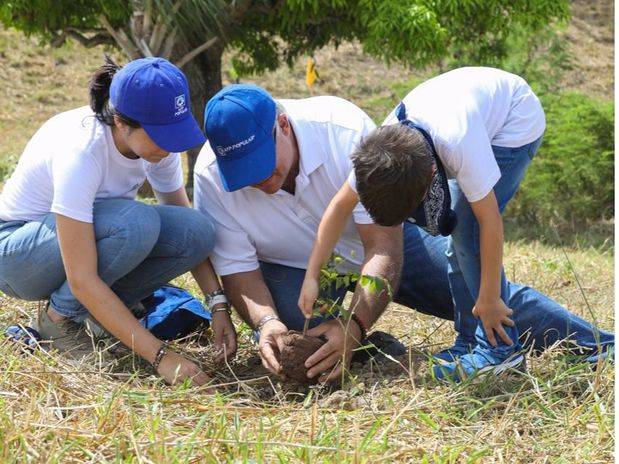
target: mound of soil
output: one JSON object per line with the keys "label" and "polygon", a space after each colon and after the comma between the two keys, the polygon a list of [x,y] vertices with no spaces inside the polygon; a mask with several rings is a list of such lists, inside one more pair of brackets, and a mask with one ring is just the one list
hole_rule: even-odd
{"label": "mound of soil", "polygon": [[305,361],[326,342],[324,339],[312,336],[306,335],[296,331],[290,331],[283,337],[284,347],[281,351],[281,357],[282,373],[290,379],[300,383],[312,384],[317,382],[318,376],[311,379],[307,378],[307,369],[304,365]]}

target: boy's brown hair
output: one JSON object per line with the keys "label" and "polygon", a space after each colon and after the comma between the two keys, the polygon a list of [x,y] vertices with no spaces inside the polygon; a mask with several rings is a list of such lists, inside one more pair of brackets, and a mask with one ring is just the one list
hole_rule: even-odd
{"label": "boy's brown hair", "polygon": [[403,223],[421,203],[429,187],[433,172],[434,163],[431,150],[423,135],[419,131],[400,124],[379,127],[363,141],[351,156],[353,162],[357,185],[357,189],[361,202],[376,223],[385,226],[391,226]]}

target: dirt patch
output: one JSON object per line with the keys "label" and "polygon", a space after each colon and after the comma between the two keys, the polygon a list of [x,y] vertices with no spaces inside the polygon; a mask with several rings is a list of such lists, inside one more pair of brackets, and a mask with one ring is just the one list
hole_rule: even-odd
{"label": "dirt patch", "polygon": [[574,0],[570,7],[572,15],[569,25],[563,33],[569,44],[572,69],[566,73],[561,82],[561,87],[565,90],[573,90],[604,99],[612,98],[614,91],[614,2],[610,0]]}
{"label": "dirt patch", "polygon": [[283,337],[284,348],[281,351],[281,357],[282,373],[288,378],[297,382],[310,384],[318,382],[318,375],[310,380],[307,376],[307,369],[304,364],[306,360],[322,346],[326,342],[324,339],[307,335],[294,331],[289,331],[287,335]]}

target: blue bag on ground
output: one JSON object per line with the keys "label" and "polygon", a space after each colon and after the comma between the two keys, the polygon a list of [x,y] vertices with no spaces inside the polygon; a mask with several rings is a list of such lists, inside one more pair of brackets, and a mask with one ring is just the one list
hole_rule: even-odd
{"label": "blue bag on ground", "polygon": [[146,310],[145,314],[138,322],[157,337],[164,340],[171,340],[183,337],[195,331],[201,327],[207,328],[211,320],[211,313],[206,311],[202,303],[185,290],[171,285],[165,285],[146,298],[142,302]]}
{"label": "blue bag on ground", "polygon": [[38,331],[30,326],[16,325],[11,325],[5,330],[4,335],[13,342],[23,344],[26,349],[32,351],[38,347],[39,343],[42,339]]}
{"label": "blue bag on ground", "polygon": [[[201,302],[195,298],[188,292],[178,287],[171,285],[165,285],[146,298],[142,300],[143,309],[141,315],[137,315],[142,326],[146,328],[157,337],[164,340],[171,340],[183,337],[201,328],[208,328],[211,320],[211,313],[205,310]],[[29,326],[11,325],[6,329],[4,334],[12,341],[23,344],[27,349],[32,350],[37,347],[41,337],[37,330]]]}

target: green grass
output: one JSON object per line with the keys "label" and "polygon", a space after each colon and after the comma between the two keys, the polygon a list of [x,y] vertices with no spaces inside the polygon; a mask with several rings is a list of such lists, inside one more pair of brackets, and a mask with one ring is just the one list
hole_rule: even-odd
{"label": "green grass", "polygon": [[[116,358],[108,356],[75,365],[60,356],[43,351],[27,354],[0,340],[0,462],[277,462],[578,463],[605,463],[613,460],[614,396],[613,365],[569,364],[567,355],[558,348],[528,359],[529,371],[496,381],[453,386],[437,384],[429,375],[427,355],[453,341],[453,325],[393,304],[376,327],[394,333],[410,347],[411,355],[385,367],[354,368],[343,391],[317,387],[308,391],[281,384],[263,370],[248,328],[239,323],[240,347],[238,358],[227,366],[212,365],[209,332],[198,334],[178,344],[178,349],[200,361],[219,387],[214,395],[203,389],[165,386],[145,363],[132,357]],[[536,287],[588,320],[594,317],[602,328],[612,329],[614,321],[612,222],[577,232],[540,226],[523,228],[508,221],[505,266],[509,278]],[[56,112],[87,103],[86,84],[90,73],[100,63],[101,49],[85,50],[70,44],[59,50],[45,49],[13,32],[0,31],[0,97],[4,103],[0,116],[0,175],[11,169],[29,137],[43,121]],[[337,94],[353,100],[378,121],[420,77],[398,67],[389,68],[364,58],[355,46],[345,45],[337,53],[329,49],[316,54],[322,81],[313,92]],[[303,63],[292,69],[284,68],[255,80],[279,96],[311,96],[304,84]],[[16,322],[25,323],[36,313],[36,304],[0,297],[0,328]],[[197,286],[188,275],[175,281],[197,293]]]}
{"label": "green grass", "polygon": [[[263,370],[247,329],[240,332],[240,353],[234,363],[218,368],[211,363],[208,333],[199,334],[179,344],[181,350],[200,361],[219,387],[215,396],[200,389],[164,386],[146,364],[130,357],[69,364],[62,357],[42,352],[23,354],[7,343],[0,344],[0,444],[0,461],[9,463],[25,460],[57,462],[107,461],[112,462],[354,462],[401,461],[442,463],[473,462],[609,462],[612,458],[614,417],[613,366],[605,364],[596,367],[569,363],[569,357],[559,349],[551,349],[540,357],[528,357],[529,372],[512,375],[499,381],[453,386],[436,384],[430,376],[425,355],[449,343],[454,335],[450,324],[395,305],[388,310],[378,327],[397,335],[409,345],[412,354],[399,360],[403,365],[355,367],[344,390],[332,391],[322,387],[307,391],[280,384]],[[576,272],[600,327],[613,328],[613,259],[611,250],[557,248],[537,242],[509,242],[505,253],[508,274],[547,293],[587,319],[592,319],[574,277]],[[25,324],[37,305],[6,299],[1,302],[0,326],[19,320]],[[176,282],[197,291],[189,275]]]}

